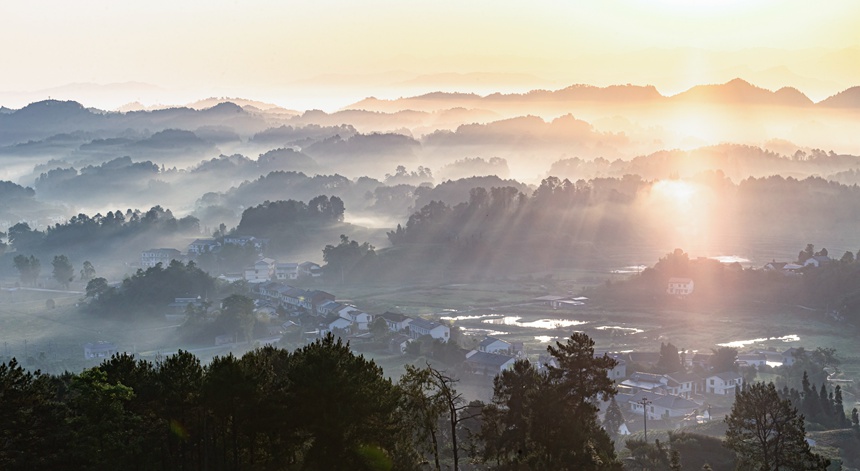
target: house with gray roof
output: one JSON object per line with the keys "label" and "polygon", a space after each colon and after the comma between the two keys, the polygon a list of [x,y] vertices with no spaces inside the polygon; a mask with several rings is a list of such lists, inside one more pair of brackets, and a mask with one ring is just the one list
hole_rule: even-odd
{"label": "house with gray roof", "polygon": [[477,351],[473,351],[468,354],[464,364],[464,369],[475,374],[490,376],[495,376],[503,371],[511,368],[517,359],[513,356],[498,354]]}
{"label": "house with gray roof", "polygon": [[447,342],[450,337],[450,328],[446,325],[420,318],[416,318],[409,324],[410,336],[415,339],[422,337],[420,336],[428,335],[443,342]]}

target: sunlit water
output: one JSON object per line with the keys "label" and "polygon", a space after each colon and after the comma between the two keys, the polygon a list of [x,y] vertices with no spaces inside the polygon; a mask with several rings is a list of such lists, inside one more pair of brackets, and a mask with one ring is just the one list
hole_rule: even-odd
{"label": "sunlit water", "polygon": [[543,329],[555,329],[579,325],[585,324],[587,322],[583,321],[564,319],[541,319],[533,321],[522,322],[520,316],[503,316],[505,317],[498,318],[486,319],[482,321],[484,323],[500,325],[507,325]]}
{"label": "sunlit water", "polygon": [[613,270],[612,269],[611,273],[618,274],[628,274],[641,273],[648,266],[644,265],[633,265],[631,266],[626,266],[622,268]]}
{"label": "sunlit water", "polygon": [[723,347],[742,348],[748,345],[770,341],[795,342],[799,341],[800,337],[797,335],[792,334],[779,337],[760,338],[747,340],[740,340],[716,344],[719,346]]}
{"label": "sunlit water", "polygon": [[630,327],[612,326],[599,326],[594,328],[597,330],[614,330],[621,331],[625,333],[635,334],[644,332],[644,330],[642,329]]}
{"label": "sunlit water", "polygon": [[442,320],[453,321],[474,320],[483,319],[491,317],[499,317],[496,315],[463,315],[459,316],[442,316],[441,318]]}
{"label": "sunlit water", "polygon": [[751,262],[749,259],[734,255],[726,255],[724,256],[720,256],[710,257],[711,259],[719,261],[720,263],[727,264],[737,263],[744,264],[748,264]]}

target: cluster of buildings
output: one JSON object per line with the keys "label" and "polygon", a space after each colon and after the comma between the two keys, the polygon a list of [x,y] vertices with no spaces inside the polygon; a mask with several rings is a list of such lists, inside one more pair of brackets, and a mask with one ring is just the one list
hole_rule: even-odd
{"label": "cluster of buildings", "polygon": [[[186,254],[174,248],[155,248],[143,251],[140,255],[140,267],[144,269],[154,267],[159,263],[166,267],[173,260],[183,261],[191,260],[203,254],[217,254],[227,245],[242,247],[253,247],[257,254],[261,255],[270,240],[251,236],[225,236],[220,239],[196,239],[188,245]],[[240,272],[223,274],[219,278],[229,282],[244,280],[250,283],[262,283],[277,280],[281,281],[296,280],[300,278],[316,278],[322,276],[322,269],[318,264],[311,262],[296,263],[292,262],[280,263],[273,259],[261,256],[255,263],[245,268]]]}
{"label": "cluster of buildings", "polygon": [[818,268],[834,261],[827,255],[817,255],[810,257],[801,263],[789,262],[777,262],[774,260],[764,265],[763,270],[777,272],[787,275],[795,275],[800,274],[803,269],[809,267],[814,268]]}
{"label": "cluster of buildings", "polygon": [[[628,374],[626,365],[635,364],[647,368],[656,366],[660,356],[658,352],[630,352],[626,353],[605,353],[617,361],[618,365],[607,373],[616,383],[619,392],[615,399],[621,409],[631,420],[629,424],[625,424],[619,432],[624,434],[637,425],[641,425],[642,420],[646,415],[648,420],[677,422],[710,420],[712,403],[723,402],[718,399],[732,397],[743,384],[743,376],[735,371],[711,371],[708,366],[711,355],[703,354],[688,355],[684,359],[684,367],[681,371],[663,374],[635,371]],[[738,367],[752,367],[791,365],[795,362],[794,347],[784,351],[756,350],[738,354],[736,361]],[[604,413],[609,403],[603,403],[600,408]]]}
{"label": "cluster of buildings", "polygon": [[303,330],[311,336],[322,336],[328,333],[349,333],[356,334],[367,333],[377,317],[383,319],[388,330],[394,333],[390,344],[391,348],[401,353],[405,352],[406,344],[425,335],[446,343],[450,338],[450,327],[444,324],[417,317],[410,317],[399,313],[387,312],[377,315],[366,312],[350,304],[336,301],[334,295],[321,290],[306,290],[297,288],[280,281],[270,281],[256,284],[254,288],[259,297],[258,305],[262,307],[279,308],[310,314],[300,323]]}
{"label": "cluster of buildings", "polygon": [[140,255],[140,267],[144,269],[153,267],[160,263],[165,267],[173,260],[184,261],[189,260],[206,253],[218,253],[227,245],[232,245],[240,247],[253,247],[259,255],[269,243],[269,239],[257,238],[253,236],[225,236],[219,240],[214,238],[200,239],[196,239],[189,244],[184,255],[180,250],[173,248],[155,248],[142,251]]}

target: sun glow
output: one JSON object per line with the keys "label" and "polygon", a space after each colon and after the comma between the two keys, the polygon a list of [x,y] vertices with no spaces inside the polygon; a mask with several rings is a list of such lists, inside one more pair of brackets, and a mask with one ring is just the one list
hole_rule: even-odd
{"label": "sun glow", "polygon": [[694,185],[688,182],[681,180],[660,180],[653,185],[652,189],[653,193],[670,203],[678,210],[687,210],[692,209],[692,200],[697,191]]}

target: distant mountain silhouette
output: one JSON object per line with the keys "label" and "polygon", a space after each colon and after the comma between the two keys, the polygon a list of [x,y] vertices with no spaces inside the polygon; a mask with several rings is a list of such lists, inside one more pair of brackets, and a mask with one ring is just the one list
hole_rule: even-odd
{"label": "distant mountain silhouette", "polygon": [[73,101],[46,100],[32,103],[14,112],[0,114],[0,146],[20,143],[35,140],[44,139],[52,135],[80,131],[98,131],[103,134],[121,133],[129,129],[148,129],[151,133],[170,129],[196,129],[203,126],[226,125],[243,134],[253,134],[269,127],[265,117],[250,113],[234,103],[224,102],[203,110],[196,110],[188,107],[168,108],[150,111],[108,112],[83,107],[80,103]]}
{"label": "distant mountain silhouette", "polygon": [[724,84],[718,85],[701,85],[697,86],[670,98],[675,102],[685,102],[747,105],[796,106],[809,106],[814,103],[803,94],[795,89],[789,88],[783,88],[775,92],[755,86],[741,79],[737,78]]}
{"label": "distant mountain silhouette", "polygon": [[[663,96],[654,86],[620,85],[601,87],[578,84],[558,90],[533,90],[529,92],[508,94],[496,93],[484,96],[473,94],[436,92],[391,100],[368,98],[345,107],[343,109],[392,112],[408,110],[434,111],[452,107],[483,108],[493,110],[494,105],[510,105],[525,104],[561,107],[569,103],[642,104],[652,105],[721,104],[730,105],[804,107],[817,106],[811,99],[795,88],[787,87],[774,91],[755,86],[739,77],[723,84],[699,85],[673,96]],[[860,107],[860,87],[854,87],[818,104],[824,107]]]}
{"label": "distant mountain silhouette", "polygon": [[257,110],[265,112],[271,112],[290,115],[300,115],[298,111],[286,109],[274,104],[253,100],[236,97],[210,97],[185,105],[189,108],[200,110],[208,109],[222,104],[229,103],[234,104],[248,111],[252,111]]}
{"label": "distant mountain silhouette", "polygon": [[818,105],[823,107],[834,108],[851,108],[860,109],[860,86],[856,86],[845,90],[822,101]]}

